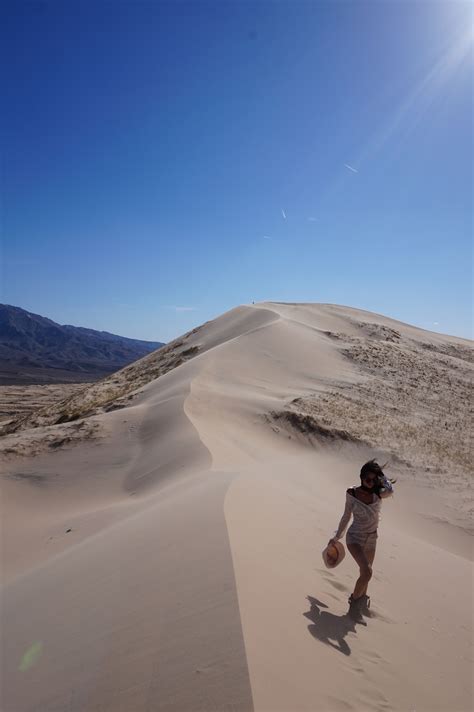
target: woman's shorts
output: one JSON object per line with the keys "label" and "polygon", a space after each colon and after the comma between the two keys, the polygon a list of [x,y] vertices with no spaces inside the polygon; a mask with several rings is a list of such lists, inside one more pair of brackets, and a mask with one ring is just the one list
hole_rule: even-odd
{"label": "woman's shorts", "polygon": [[367,551],[374,550],[376,547],[377,539],[378,535],[376,530],[372,532],[365,534],[354,533],[349,530],[346,536],[346,542],[348,545],[353,544],[357,544],[361,546],[364,552]]}

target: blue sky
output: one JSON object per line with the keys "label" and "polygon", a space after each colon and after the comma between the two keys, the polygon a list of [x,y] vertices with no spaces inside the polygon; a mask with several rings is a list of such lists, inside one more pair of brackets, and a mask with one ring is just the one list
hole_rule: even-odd
{"label": "blue sky", "polygon": [[2,300],[64,323],[101,329],[136,338],[167,341],[239,304],[265,300],[336,303],[368,309],[439,332],[472,336],[472,4],[467,2],[358,1],[278,2],[9,2],[2,11],[2,62],[4,66]]}

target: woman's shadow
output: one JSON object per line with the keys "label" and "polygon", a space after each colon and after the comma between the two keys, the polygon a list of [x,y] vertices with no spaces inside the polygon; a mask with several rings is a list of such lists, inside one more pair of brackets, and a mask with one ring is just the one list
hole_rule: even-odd
{"label": "woman's shadow", "polygon": [[351,650],[344,637],[350,632],[354,632],[357,624],[367,626],[366,622],[361,618],[356,619],[348,614],[338,616],[328,612],[319,610],[322,608],[327,608],[326,604],[311,596],[307,596],[310,606],[310,611],[304,613],[303,615],[313,622],[308,627],[309,632],[316,638],[327,644],[346,655],[351,655]]}

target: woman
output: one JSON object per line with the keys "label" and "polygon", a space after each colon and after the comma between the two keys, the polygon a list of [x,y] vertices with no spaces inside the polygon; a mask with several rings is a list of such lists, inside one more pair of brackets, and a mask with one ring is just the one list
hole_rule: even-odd
{"label": "woman", "polygon": [[347,548],[360,567],[360,575],[355,585],[354,590],[349,599],[351,609],[359,612],[362,608],[366,612],[370,605],[370,599],[367,595],[367,588],[372,575],[372,564],[375,556],[377,536],[377,529],[380,517],[381,499],[392,495],[395,479],[389,480],[384,474],[382,468],[374,459],[364,464],[360,472],[361,486],[347,489],[345,510],[334,537],[327,543],[330,545],[341,539],[352,515],[354,520],[348,530],[346,538]]}

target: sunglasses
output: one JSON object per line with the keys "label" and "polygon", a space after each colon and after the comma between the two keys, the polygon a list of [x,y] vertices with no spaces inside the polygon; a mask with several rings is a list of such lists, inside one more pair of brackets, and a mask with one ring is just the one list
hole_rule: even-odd
{"label": "sunglasses", "polygon": [[374,477],[365,477],[364,480],[365,482],[372,483],[372,484],[376,482],[376,478]]}

